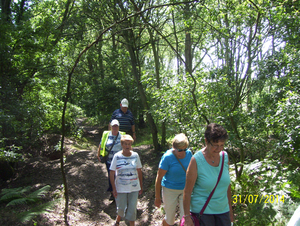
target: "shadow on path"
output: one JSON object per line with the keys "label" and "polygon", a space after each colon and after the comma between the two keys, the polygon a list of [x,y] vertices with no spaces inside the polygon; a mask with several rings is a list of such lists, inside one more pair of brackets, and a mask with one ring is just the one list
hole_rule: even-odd
{"label": "shadow on path", "polygon": [[[79,126],[83,131],[83,136],[89,140],[89,144],[81,144],[75,141],[67,139],[65,143],[66,148],[65,167],[67,178],[69,194],[69,207],[68,220],[70,225],[85,225],[112,225],[116,217],[116,206],[114,202],[109,201],[110,193],[106,192],[108,185],[108,179],[105,164],[100,163],[96,156],[97,149],[103,129],[90,126],[84,126],[84,120],[79,122]],[[56,199],[63,196],[63,186],[59,159],[51,161],[44,157],[30,158],[20,169],[17,178],[9,183],[7,187],[14,188],[24,186],[32,186],[39,188],[45,185],[50,185],[51,189],[47,200]],[[154,186],[159,158],[154,155],[154,151],[150,149],[150,145],[143,145],[138,147],[134,147],[134,151],[139,152],[143,166],[143,193],[139,198],[137,210],[138,215],[136,225],[161,225],[162,216],[161,211],[154,207]],[[64,225],[64,219],[63,215],[64,209],[64,199],[57,204],[54,210],[34,219],[39,225]],[[5,225],[20,225],[7,217],[7,219],[0,220],[0,223],[5,222]],[[121,221],[120,225],[126,225],[126,221]],[[22,225],[33,225],[31,224],[19,224]]]}

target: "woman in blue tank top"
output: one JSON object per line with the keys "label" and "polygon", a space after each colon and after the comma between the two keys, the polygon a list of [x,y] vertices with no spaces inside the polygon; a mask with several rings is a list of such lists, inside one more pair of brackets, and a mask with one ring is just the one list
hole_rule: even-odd
{"label": "woman in blue tank top", "polygon": [[200,212],[211,192],[214,188],[217,182],[222,163],[222,151],[228,136],[227,131],[222,126],[212,123],[207,126],[205,133],[205,140],[206,146],[195,154],[192,158],[187,171],[186,184],[183,197],[185,226],[194,226],[190,213],[191,212],[198,215],[201,226],[230,226],[234,219],[231,202],[231,192],[229,170],[229,159],[228,155],[224,150],[225,157],[222,175],[216,188],[207,206],[204,211],[203,215],[199,217]]}

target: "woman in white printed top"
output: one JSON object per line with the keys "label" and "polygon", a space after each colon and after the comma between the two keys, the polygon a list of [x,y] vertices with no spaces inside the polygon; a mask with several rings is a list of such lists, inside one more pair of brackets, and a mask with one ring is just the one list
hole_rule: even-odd
{"label": "woman in white printed top", "polygon": [[133,139],[130,135],[122,135],[121,140],[122,151],[119,152],[114,155],[110,168],[110,178],[113,190],[113,194],[116,200],[117,210],[117,216],[116,221],[114,225],[118,226],[122,216],[130,222],[130,226],[134,226],[136,218],[136,212],[138,195],[142,194],[142,170],[141,172],[142,165],[138,154],[132,151],[132,147]]}

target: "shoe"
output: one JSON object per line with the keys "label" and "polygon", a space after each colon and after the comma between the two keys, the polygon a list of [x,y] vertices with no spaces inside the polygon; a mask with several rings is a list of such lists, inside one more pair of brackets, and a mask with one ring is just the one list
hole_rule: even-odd
{"label": "shoe", "polygon": [[116,221],[114,225],[112,226],[119,226],[119,222]]}

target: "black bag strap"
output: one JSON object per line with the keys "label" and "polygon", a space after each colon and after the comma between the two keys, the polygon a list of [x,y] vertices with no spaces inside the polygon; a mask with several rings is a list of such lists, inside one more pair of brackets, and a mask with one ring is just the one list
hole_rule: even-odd
{"label": "black bag strap", "polygon": [[222,163],[220,171],[217,182],[214,188],[210,194],[206,202],[200,212],[200,216],[202,216],[202,215],[210,200],[220,180],[223,170],[224,165],[224,161],[225,155],[223,150],[222,152]]}
{"label": "black bag strap", "polygon": [[186,170],[183,165],[180,161],[179,159],[174,152],[173,150],[172,152],[173,154],[176,158],[182,167],[185,172],[186,172]]}
{"label": "black bag strap", "polygon": [[118,137],[120,133],[118,132],[117,136],[115,138],[111,147],[108,152],[107,157],[113,148],[115,144],[116,140]]}

